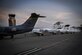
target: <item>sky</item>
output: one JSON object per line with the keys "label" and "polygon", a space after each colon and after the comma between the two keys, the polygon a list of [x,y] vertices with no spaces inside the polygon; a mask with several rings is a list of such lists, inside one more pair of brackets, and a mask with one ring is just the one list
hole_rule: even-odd
{"label": "sky", "polygon": [[44,27],[48,28],[53,27],[53,24],[59,21],[63,22],[64,26],[66,24],[70,24],[72,26],[80,26],[78,25],[82,24],[82,1],[80,0],[0,0],[0,26],[8,26],[8,18],[9,20],[8,14],[16,14],[16,21],[17,25],[21,25],[23,23],[30,17],[31,13],[35,13],[34,12],[43,16],[46,16],[46,18],[39,18],[39,19],[36,24],[35,27],[41,28]]}

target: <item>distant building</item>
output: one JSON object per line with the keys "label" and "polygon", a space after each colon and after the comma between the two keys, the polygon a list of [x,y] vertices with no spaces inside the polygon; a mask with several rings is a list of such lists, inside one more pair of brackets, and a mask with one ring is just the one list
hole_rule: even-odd
{"label": "distant building", "polygon": [[16,25],[15,14],[9,14],[9,20],[8,18],[9,24],[9,26],[15,26]]}

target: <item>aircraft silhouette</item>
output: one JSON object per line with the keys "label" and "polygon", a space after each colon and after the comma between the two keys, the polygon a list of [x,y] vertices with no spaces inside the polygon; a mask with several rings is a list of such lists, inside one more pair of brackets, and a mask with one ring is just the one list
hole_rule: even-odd
{"label": "aircraft silhouette", "polygon": [[40,16],[40,14],[32,13],[31,12],[31,17],[30,15],[29,19],[26,20],[26,22],[20,25],[13,26],[5,27],[0,27],[0,39],[3,39],[5,35],[6,36],[11,36],[11,39],[14,38],[14,35],[23,33],[32,31],[39,17],[45,18],[44,17],[46,16]]}

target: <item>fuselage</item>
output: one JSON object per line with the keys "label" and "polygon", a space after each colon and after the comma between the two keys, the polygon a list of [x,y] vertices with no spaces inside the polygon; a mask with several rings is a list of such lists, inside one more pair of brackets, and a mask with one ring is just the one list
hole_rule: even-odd
{"label": "fuselage", "polygon": [[46,17],[44,16],[40,16],[39,14],[33,13],[32,13],[30,17],[28,18],[30,19],[25,20],[27,21],[23,23],[23,24],[15,26],[4,27],[0,27],[0,36],[11,36],[17,34],[19,34],[32,31],[32,30],[34,27],[39,17]]}
{"label": "fuselage", "polygon": [[0,27],[0,36],[8,36],[12,35],[19,34],[26,32],[32,31],[33,27],[28,27],[20,25],[16,26],[12,26],[8,27]]}

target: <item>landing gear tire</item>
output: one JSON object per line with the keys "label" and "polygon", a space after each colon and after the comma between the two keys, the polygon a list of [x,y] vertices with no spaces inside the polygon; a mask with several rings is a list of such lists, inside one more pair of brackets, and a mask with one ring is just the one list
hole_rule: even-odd
{"label": "landing gear tire", "polygon": [[1,40],[5,37],[1,36],[0,39]]}
{"label": "landing gear tire", "polygon": [[14,35],[11,35],[11,39],[15,38],[14,37]]}

